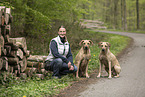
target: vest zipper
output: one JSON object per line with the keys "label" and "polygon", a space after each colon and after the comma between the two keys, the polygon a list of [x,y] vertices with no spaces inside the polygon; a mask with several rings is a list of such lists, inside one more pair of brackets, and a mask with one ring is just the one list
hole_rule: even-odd
{"label": "vest zipper", "polygon": [[63,55],[65,54],[65,44],[63,44],[64,48]]}

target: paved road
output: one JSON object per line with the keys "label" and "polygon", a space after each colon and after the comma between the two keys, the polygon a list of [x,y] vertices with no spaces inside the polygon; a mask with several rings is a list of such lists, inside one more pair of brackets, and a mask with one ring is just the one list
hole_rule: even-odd
{"label": "paved road", "polygon": [[106,78],[101,78],[94,84],[89,85],[87,90],[84,91],[78,95],[76,96],[83,97],[145,97],[145,34],[137,34],[133,33],[117,32],[105,31],[105,33],[111,33],[123,35],[133,38],[134,42],[132,47],[128,49],[128,52],[124,55],[123,55],[119,61],[122,68],[122,70],[119,78],[114,78],[110,79]]}

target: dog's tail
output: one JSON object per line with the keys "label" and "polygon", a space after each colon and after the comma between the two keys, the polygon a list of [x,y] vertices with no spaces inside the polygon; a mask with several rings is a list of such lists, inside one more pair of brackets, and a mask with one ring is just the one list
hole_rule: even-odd
{"label": "dog's tail", "polygon": [[119,74],[121,71],[121,67],[116,65],[115,64],[114,68],[117,74]]}

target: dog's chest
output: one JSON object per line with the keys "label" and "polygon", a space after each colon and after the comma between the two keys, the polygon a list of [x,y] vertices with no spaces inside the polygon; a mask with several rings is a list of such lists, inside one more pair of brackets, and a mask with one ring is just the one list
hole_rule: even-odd
{"label": "dog's chest", "polygon": [[107,65],[108,68],[108,61],[106,56],[104,55],[100,55],[99,59],[102,65],[103,64],[104,64],[106,68]]}
{"label": "dog's chest", "polygon": [[84,54],[82,59],[81,62],[81,67],[86,67],[87,63],[88,65],[89,60],[91,57],[91,55],[89,54]]}

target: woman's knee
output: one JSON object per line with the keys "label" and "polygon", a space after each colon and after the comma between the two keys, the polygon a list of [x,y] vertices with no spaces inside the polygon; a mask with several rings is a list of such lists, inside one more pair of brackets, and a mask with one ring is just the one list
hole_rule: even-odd
{"label": "woman's knee", "polygon": [[53,60],[55,61],[54,62],[58,64],[62,64],[63,62],[61,58],[57,58]]}

